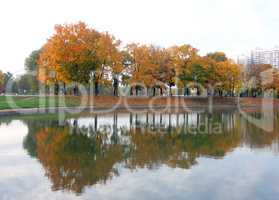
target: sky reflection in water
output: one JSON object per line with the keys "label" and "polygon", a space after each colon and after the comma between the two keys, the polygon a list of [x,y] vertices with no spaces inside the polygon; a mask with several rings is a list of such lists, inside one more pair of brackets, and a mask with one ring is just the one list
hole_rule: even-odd
{"label": "sky reflection in water", "polygon": [[[278,149],[279,126],[275,123],[275,131],[267,133],[251,125],[237,113],[197,114],[162,115],[142,114],[114,113],[114,114],[95,116],[85,116],[77,118],[67,118],[61,126],[55,117],[39,117],[35,119],[25,118],[0,121],[0,199],[120,199],[256,199],[277,199],[279,192],[279,173],[277,169],[279,165]],[[217,125],[220,125],[219,129],[214,129]],[[221,133],[213,131],[221,129]],[[275,122],[278,122],[277,116]]]}

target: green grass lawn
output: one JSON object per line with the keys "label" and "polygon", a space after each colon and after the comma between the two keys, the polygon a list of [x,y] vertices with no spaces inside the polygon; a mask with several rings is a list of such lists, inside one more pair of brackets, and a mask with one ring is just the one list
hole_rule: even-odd
{"label": "green grass lawn", "polygon": [[[93,96],[89,97],[73,96],[37,96],[0,96],[0,110],[11,109],[34,108],[42,108],[65,107],[69,107],[88,106],[93,105],[97,107],[112,107],[116,105],[124,105],[128,104],[130,106],[148,106],[153,97],[134,97],[123,99],[117,97],[107,96]],[[168,98],[171,100],[171,104],[176,105],[178,101],[184,102],[183,104],[179,103],[177,104],[182,105],[192,105],[197,106],[201,105],[206,106],[208,105],[208,99],[204,98],[190,98],[170,97],[162,97],[157,99],[154,105],[161,105],[163,106],[169,104]],[[216,98],[214,101],[214,105],[235,105],[235,99],[229,98]],[[247,99],[242,99],[242,103],[245,105],[247,104],[251,105],[252,103],[262,105],[257,103],[255,99]],[[82,105],[81,101],[83,100],[87,100]],[[88,103],[90,100],[90,104]]]}
{"label": "green grass lawn", "polygon": [[[60,97],[50,96],[46,97],[32,96],[0,96],[0,110],[9,109],[31,108],[37,108],[52,107],[65,106],[72,107],[79,106],[80,104],[80,100],[79,98],[69,97]],[[64,102],[66,103],[64,105],[63,101]]]}

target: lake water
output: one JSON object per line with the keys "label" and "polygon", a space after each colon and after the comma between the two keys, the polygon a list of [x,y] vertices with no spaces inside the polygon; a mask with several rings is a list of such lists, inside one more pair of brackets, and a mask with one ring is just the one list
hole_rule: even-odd
{"label": "lake water", "polygon": [[84,115],[77,117],[67,117],[64,121],[53,116],[44,117],[42,116],[6,118],[0,119],[0,200],[6,200],[20,199],[22,200],[41,199],[114,199],[118,200],[133,199],[208,199],[216,200],[231,199],[279,199],[279,114],[274,115],[274,130],[267,132],[249,122],[238,113],[227,112],[210,114],[195,113],[185,114],[161,114],[143,113],[139,114],[117,113],[98,115]]}

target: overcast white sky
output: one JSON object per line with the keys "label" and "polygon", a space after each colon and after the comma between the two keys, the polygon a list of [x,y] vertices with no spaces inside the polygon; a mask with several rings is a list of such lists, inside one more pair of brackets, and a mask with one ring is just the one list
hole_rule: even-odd
{"label": "overcast white sky", "polygon": [[199,49],[201,53],[216,51],[225,51],[229,56],[234,58],[238,55],[246,52],[257,47],[271,48],[277,44],[279,46],[279,16],[278,12],[279,4],[279,0],[158,0],[80,0],[76,1],[66,0],[1,0],[0,3],[0,70],[19,73],[23,71],[25,58],[33,50],[40,48],[46,40],[53,32],[53,28],[55,24],[83,21],[99,31],[108,31],[120,39],[125,43],[130,42],[150,43],[162,46],[167,46],[186,43],[190,44]]}

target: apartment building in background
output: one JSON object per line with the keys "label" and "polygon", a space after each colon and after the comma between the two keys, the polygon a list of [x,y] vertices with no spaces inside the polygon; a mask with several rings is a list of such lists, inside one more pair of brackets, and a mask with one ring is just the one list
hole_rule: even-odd
{"label": "apartment building in background", "polygon": [[274,68],[278,68],[279,70],[279,47],[277,46],[272,49],[267,49],[257,48],[249,53],[249,55],[242,55],[238,57],[237,62],[237,63],[247,67],[247,66],[255,64],[269,64],[273,66]]}

